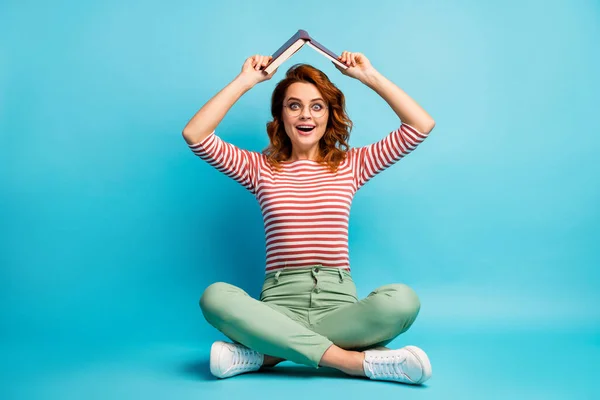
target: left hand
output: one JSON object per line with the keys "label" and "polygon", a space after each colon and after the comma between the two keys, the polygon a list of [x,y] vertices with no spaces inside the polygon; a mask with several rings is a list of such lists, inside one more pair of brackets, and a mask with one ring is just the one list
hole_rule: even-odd
{"label": "left hand", "polygon": [[368,75],[370,73],[374,72],[375,70],[366,56],[361,53],[353,52],[343,51],[338,60],[345,64],[349,66],[346,70],[334,63],[333,63],[336,68],[345,75],[363,81]]}

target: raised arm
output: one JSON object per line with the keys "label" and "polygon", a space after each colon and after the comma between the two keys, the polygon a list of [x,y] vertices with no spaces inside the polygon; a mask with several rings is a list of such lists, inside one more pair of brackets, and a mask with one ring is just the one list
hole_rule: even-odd
{"label": "raised arm", "polygon": [[379,141],[363,147],[351,149],[352,166],[357,190],[376,175],[413,151],[428,135],[435,126],[435,122],[428,113],[403,91],[397,86],[377,71],[363,54],[344,51],[339,58],[350,67],[345,70],[334,64],[343,74],[357,79],[378,93],[390,106],[401,121],[401,126]]}
{"label": "raised arm", "polygon": [[277,69],[270,74],[266,74],[261,68],[267,65],[272,56],[255,55],[246,59],[242,67],[242,70],[238,76],[204,105],[191,119],[184,128],[182,134],[187,143],[191,145],[201,142],[211,134],[220,123],[226,114],[239,99],[245,93],[258,83],[270,79],[275,74]]}
{"label": "raised arm", "polygon": [[347,64],[349,68],[345,70],[334,64],[343,74],[357,79],[378,93],[391,107],[403,123],[410,125],[426,136],[435,127],[435,122],[431,116],[400,88],[377,71],[363,54],[344,51],[339,58],[343,62]]}

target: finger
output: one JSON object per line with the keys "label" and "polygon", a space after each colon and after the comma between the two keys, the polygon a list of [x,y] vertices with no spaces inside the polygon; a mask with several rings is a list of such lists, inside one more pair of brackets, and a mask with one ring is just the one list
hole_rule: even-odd
{"label": "finger", "polygon": [[270,56],[265,56],[263,62],[263,67],[266,67],[269,63],[272,57]]}
{"label": "finger", "polygon": [[257,70],[259,69],[260,55],[258,55],[258,54],[254,56],[253,61],[253,67],[256,71]]}
{"label": "finger", "polygon": [[357,64],[357,59],[356,61],[357,56],[356,53],[353,53],[352,56],[352,62],[353,66],[355,66],[356,68]]}
{"label": "finger", "polygon": [[256,61],[255,70],[259,70],[262,62],[262,57],[259,55],[256,56]]}
{"label": "finger", "polygon": [[261,57],[261,56],[257,54],[256,56],[255,54],[255,63],[254,67],[257,71],[258,70],[260,69]]}
{"label": "finger", "polygon": [[263,61],[263,67],[266,67],[268,65],[272,58],[272,56],[266,56]]}
{"label": "finger", "polygon": [[356,59],[357,63],[363,64],[365,60],[365,58],[363,54],[361,53],[356,53]]}

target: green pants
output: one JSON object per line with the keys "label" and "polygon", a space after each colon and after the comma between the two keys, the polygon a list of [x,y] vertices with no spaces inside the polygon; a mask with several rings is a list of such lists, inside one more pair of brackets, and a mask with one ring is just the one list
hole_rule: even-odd
{"label": "green pants", "polygon": [[384,346],[412,325],[420,309],[419,299],[411,288],[403,284],[390,284],[377,288],[361,301],[357,298],[356,288],[349,271],[316,265],[308,268],[279,270],[266,275],[259,301],[253,298],[240,288],[223,282],[212,283],[204,292],[200,300],[200,307],[206,320],[233,341],[244,345],[261,353],[317,368],[324,353],[333,344],[348,350],[362,351],[373,347]]}

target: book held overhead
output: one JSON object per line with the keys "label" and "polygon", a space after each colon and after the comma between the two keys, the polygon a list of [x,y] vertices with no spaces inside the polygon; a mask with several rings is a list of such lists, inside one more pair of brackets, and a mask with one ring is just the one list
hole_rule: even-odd
{"label": "book held overhead", "polygon": [[349,67],[338,60],[338,55],[326,48],[309,35],[307,31],[300,29],[273,54],[270,63],[263,69],[268,75],[272,72],[301,48],[306,44],[307,44],[321,54],[332,61],[343,69],[347,69]]}

